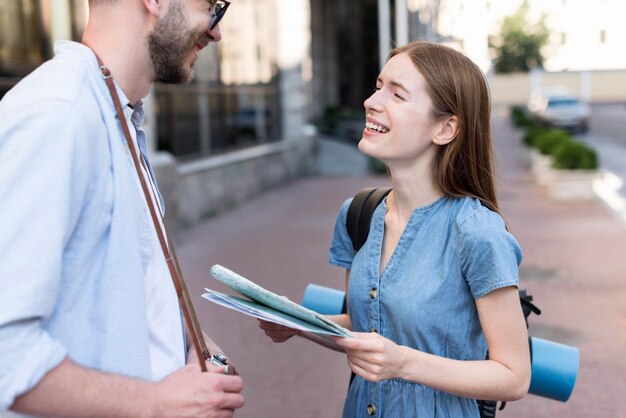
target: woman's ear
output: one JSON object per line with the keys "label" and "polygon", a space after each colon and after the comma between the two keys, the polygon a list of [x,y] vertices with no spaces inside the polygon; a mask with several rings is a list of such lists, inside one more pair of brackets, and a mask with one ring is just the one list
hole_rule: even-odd
{"label": "woman's ear", "polygon": [[438,145],[445,145],[451,142],[457,137],[459,129],[459,120],[456,114],[442,119],[438,122],[438,130],[437,130],[433,139],[433,142]]}

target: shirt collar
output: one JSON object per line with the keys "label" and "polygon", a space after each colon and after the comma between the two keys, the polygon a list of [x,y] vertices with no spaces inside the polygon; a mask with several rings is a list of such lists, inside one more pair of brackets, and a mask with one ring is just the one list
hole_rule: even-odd
{"label": "shirt collar", "polygon": [[[102,79],[102,77],[96,57],[93,51],[87,46],[81,43],[64,40],[59,40],[54,43],[54,49],[55,57],[66,55],[73,55],[78,57],[89,64],[88,67],[91,73]],[[131,109],[129,100],[118,84],[113,79],[123,110],[130,109],[133,113],[133,115],[139,110],[137,118],[140,118],[142,124],[145,118],[141,100],[132,107]],[[109,98],[110,105],[114,110],[114,104],[105,83],[98,83],[103,90]]]}

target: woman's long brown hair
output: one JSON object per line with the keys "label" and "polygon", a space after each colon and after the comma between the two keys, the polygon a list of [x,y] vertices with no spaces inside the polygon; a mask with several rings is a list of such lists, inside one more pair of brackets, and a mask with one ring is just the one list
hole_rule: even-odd
{"label": "woman's long brown hair", "polygon": [[491,109],[488,87],[484,75],[477,65],[461,53],[445,46],[426,42],[416,41],[391,51],[389,58],[405,52],[410,58],[427,83],[427,91],[433,103],[433,115],[435,119],[456,115],[459,121],[459,126],[456,138],[446,145],[440,147],[434,159],[434,177],[436,185],[443,194],[454,197],[470,196],[479,199],[483,205],[500,214],[495,189],[494,156],[490,120]]}

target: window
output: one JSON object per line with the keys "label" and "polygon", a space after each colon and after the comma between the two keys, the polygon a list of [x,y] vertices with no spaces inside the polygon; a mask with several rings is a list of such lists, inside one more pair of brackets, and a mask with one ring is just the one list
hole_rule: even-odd
{"label": "window", "polygon": [[220,23],[223,38],[220,43],[212,45],[202,52],[196,64],[196,78],[191,84],[184,86],[157,84],[154,89],[155,93],[158,148],[184,158],[219,153],[281,139],[277,68],[277,42],[274,24],[277,20],[276,2],[272,0],[255,0],[237,3],[238,15],[227,15]]}
{"label": "window", "polygon": [[3,0],[0,4],[0,77],[18,77],[26,75],[50,56],[49,42],[44,32],[42,23],[43,19],[40,2],[36,0]]}
{"label": "window", "polygon": [[[60,0],[49,1],[33,0],[0,0],[0,99],[20,78],[25,76],[46,60],[51,58],[53,54],[50,32],[52,23],[52,8],[63,6]],[[87,15],[87,0],[65,0],[69,6],[70,16],[65,16],[70,24],[71,36],[74,40],[78,40],[82,37]]]}

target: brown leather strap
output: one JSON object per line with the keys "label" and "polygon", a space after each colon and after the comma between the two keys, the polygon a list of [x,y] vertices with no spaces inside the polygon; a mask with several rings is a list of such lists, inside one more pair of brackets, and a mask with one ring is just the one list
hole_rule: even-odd
{"label": "brown leather strap", "polygon": [[[146,200],[163,253],[182,309],[185,321],[190,331],[194,348],[198,357],[201,369],[205,372],[208,370],[205,362],[210,356],[191,300],[188,293],[187,288],[180,272],[180,268],[176,254],[168,233],[165,221],[160,211],[158,217],[155,207],[140,166],[140,160],[137,154],[123,110],[110,71],[95,53],[99,66],[114,103],[118,117],[122,126],[124,133]],[[159,222],[159,216],[166,234],[168,235],[167,241]]]}

